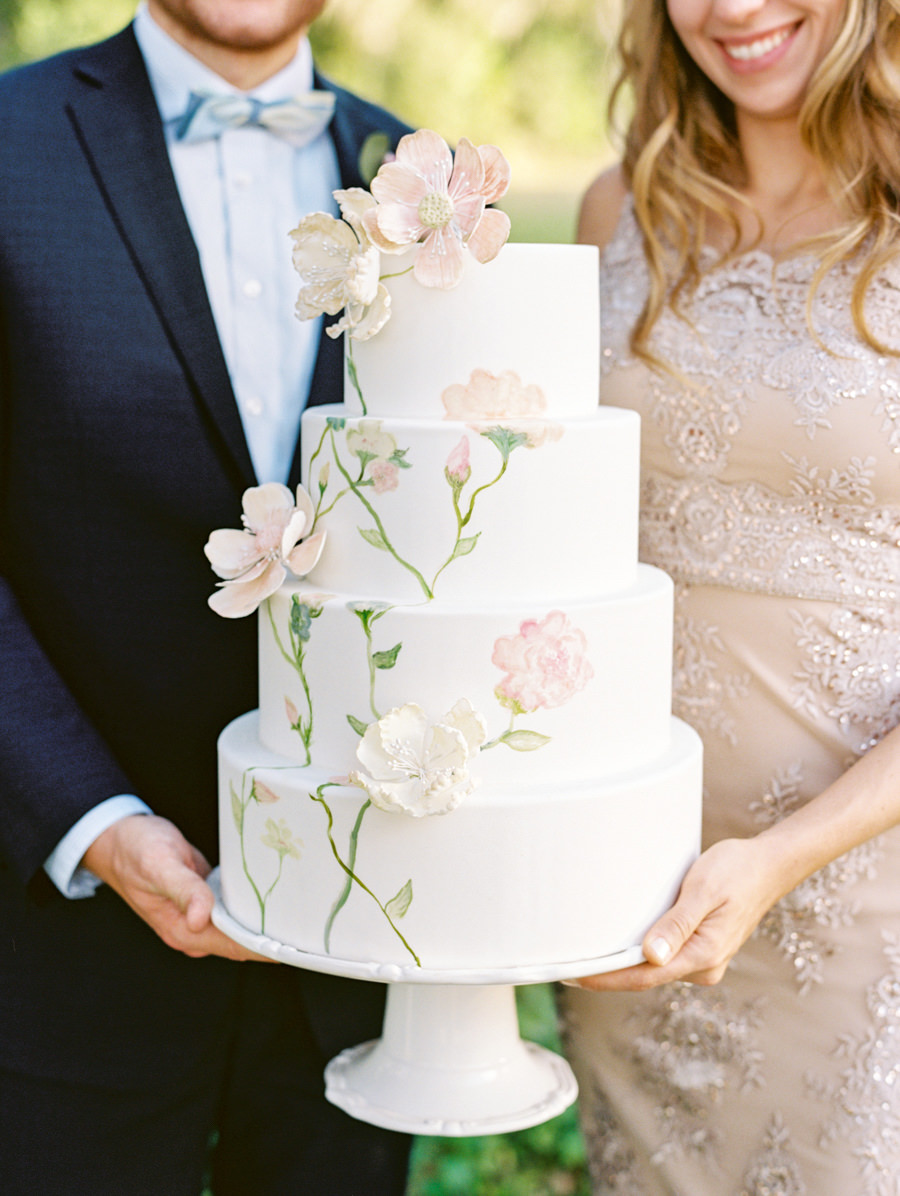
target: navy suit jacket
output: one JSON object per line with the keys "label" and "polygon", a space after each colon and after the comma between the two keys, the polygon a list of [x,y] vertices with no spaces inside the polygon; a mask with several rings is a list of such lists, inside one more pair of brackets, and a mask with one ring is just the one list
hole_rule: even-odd
{"label": "navy suit jacket", "polygon": [[[256,482],[193,243],[170,168],[161,124],[133,33],[128,29],[108,41],[0,77],[0,569],[0,1022],[28,1015],[50,978],[85,973],[84,957],[107,973],[111,935],[141,935],[147,928],[124,931],[105,896],[69,903],[53,891],[40,866],[59,839],[88,809],[117,792],[135,792],[216,860],[216,737],[228,720],[256,705],[256,620],[224,621],[206,607],[215,580],[202,551],[211,529],[236,525],[242,491]],[[392,116],[335,87],[337,105],[332,130],[344,186],[363,185],[356,165],[362,142],[373,131],[387,132],[393,144],[407,129]],[[340,346],[325,337],[321,348],[310,402],[340,400]],[[0,1064],[8,1051],[22,1058],[0,1035]]]}

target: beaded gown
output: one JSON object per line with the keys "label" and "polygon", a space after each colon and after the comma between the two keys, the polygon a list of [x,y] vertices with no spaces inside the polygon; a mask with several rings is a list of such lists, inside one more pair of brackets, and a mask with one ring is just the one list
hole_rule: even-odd
{"label": "beaded gown", "polygon": [[[653,330],[652,348],[682,375],[652,371],[628,352],[628,334],[645,300],[647,276],[634,212],[627,206],[602,262],[602,403],[638,409],[642,419],[642,558],[667,570],[675,581],[674,708],[704,740],[704,840],[752,835],[811,798],[900,721],[900,360],[869,349],[853,332],[846,272],[826,276],[812,311],[820,345],[807,332],[806,300],[816,262],[809,254],[778,263],[756,250],[710,273],[685,308],[689,323],[667,312]],[[596,1192],[618,1196],[896,1196],[900,1191],[900,829],[895,829],[822,868],[770,911],[717,987],[674,984],[645,994],[594,994],[567,987],[561,993],[564,1029],[581,1088],[581,1108]],[[871,328],[888,343],[900,344],[900,264],[875,281],[866,306]]]}

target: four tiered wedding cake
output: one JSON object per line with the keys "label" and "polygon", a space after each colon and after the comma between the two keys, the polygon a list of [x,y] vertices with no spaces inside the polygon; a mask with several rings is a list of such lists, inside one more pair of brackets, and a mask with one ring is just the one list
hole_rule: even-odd
{"label": "four tiered wedding cake", "polygon": [[223,614],[242,615],[259,606],[261,708],[232,722],[221,737],[221,892],[228,914],[250,931],[318,956],[438,970],[499,968],[590,961],[637,947],[650,923],[667,907],[698,848],[701,792],[700,741],[670,713],[672,586],[666,574],[637,562],[639,423],[634,412],[598,407],[598,252],[586,246],[507,244],[502,214],[483,207],[503,189],[505,164],[496,150],[462,143],[454,161],[430,133],[407,139],[366,192],[339,192],[344,221],[317,214],[295,231],[301,315],[344,309],[348,367],[345,405],[308,409],[302,428],[304,486],[296,494],[271,483],[246,493],[244,531],[214,533],[206,551],[224,583],[210,603]]}

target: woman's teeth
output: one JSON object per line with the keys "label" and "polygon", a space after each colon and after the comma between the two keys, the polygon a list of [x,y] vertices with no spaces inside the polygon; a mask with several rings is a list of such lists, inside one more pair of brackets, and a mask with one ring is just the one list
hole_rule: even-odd
{"label": "woman's teeth", "polygon": [[770,52],[785,41],[790,35],[792,29],[784,29],[752,42],[743,44],[724,44],[725,51],[730,57],[742,61],[750,61],[761,57]]}

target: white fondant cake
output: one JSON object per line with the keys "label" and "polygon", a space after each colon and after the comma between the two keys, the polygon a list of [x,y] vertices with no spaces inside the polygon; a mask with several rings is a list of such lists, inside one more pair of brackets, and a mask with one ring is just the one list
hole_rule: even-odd
{"label": "white fondant cake", "polygon": [[596,250],[584,246],[508,245],[489,263],[468,260],[453,290],[423,287],[409,274],[391,279],[391,318],[372,338],[351,340],[345,406],[311,408],[303,417],[304,488],[266,543],[262,508],[275,492],[265,486],[245,497],[246,531],[214,535],[258,538],[253,568],[217,569],[228,585],[259,585],[275,556],[308,576],[271,585],[259,611],[260,709],[233,722],[220,737],[221,891],[230,916],[253,931],[312,954],[441,970],[501,968],[595,959],[637,946],[651,923],[670,903],[700,843],[701,753],[697,736],[670,714],[672,586],[665,574],[637,562],[639,420],[633,412],[597,408],[599,315]]}

